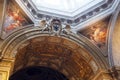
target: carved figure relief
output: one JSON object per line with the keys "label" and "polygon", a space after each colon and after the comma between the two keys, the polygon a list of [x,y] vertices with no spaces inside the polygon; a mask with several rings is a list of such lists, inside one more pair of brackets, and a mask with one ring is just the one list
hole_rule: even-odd
{"label": "carved figure relief", "polygon": [[70,33],[72,33],[70,25],[65,24],[67,25],[63,25],[66,27],[62,28],[62,26],[61,21],[58,19],[53,19],[48,21],[44,20],[41,20],[40,23],[40,28],[42,32],[45,31],[47,31],[52,34],[58,36],[60,36],[61,33],[67,34],[69,36]]}

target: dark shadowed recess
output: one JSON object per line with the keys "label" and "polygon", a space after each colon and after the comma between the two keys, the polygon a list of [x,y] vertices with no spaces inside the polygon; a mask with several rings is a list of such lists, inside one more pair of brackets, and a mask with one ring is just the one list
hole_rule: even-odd
{"label": "dark shadowed recess", "polygon": [[9,79],[10,80],[68,80],[66,76],[63,74],[57,71],[47,67],[40,67],[36,66],[38,67],[28,67],[20,70],[14,73]]}

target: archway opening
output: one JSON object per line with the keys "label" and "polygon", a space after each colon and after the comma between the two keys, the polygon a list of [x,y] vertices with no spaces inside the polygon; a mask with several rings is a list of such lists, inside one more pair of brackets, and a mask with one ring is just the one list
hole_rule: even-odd
{"label": "archway opening", "polygon": [[34,66],[36,67],[28,67],[20,70],[14,73],[9,79],[10,80],[68,80],[66,76],[60,72],[56,70],[46,67],[38,66]]}
{"label": "archway opening", "polygon": [[[51,68],[60,72],[64,74],[69,80],[73,80],[77,79],[81,80],[82,79],[88,80],[92,78],[95,74],[94,74],[98,69],[97,65],[93,59],[88,53],[85,49],[81,48],[79,45],[72,41],[64,38],[57,37],[53,37],[41,36],[42,37],[38,37],[28,40],[22,44],[20,46],[17,50],[17,52],[13,73],[14,73],[21,69],[32,66],[42,66]],[[93,64],[95,65],[92,65]]]}

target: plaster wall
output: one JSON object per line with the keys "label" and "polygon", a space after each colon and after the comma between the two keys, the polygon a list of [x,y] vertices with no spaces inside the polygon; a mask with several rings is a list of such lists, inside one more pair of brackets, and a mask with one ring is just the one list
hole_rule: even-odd
{"label": "plaster wall", "polygon": [[115,66],[120,66],[120,14],[119,14],[117,19],[113,33],[112,40],[112,48],[113,58]]}

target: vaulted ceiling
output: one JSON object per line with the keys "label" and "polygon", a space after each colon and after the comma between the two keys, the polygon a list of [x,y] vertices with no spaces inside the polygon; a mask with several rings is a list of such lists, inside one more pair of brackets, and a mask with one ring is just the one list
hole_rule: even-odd
{"label": "vaulted ceiling", "polygon": [[[13,39],[14,37],[13,43],[10,44],[11,45],[9,48],[9,41],[8,44],[8,49],[10,49],[11,50],[4,49],[3,54],[5,51],[5,58],[12,57],[16,58],[15,63],[14,71],[16,71],[22,68],[30,66],[36,66],[34,65],[40,66],[44,66],[53,68],[58,70],[65,74],[65,75],[71,79],[74,78],[89,79],[95,75],[95,74],[99,69],[98,65],[94,59],[93,56],[91,56],[89,52],[74,42],[61,38],[64,36],[55,35],[55,37],[52,36],[55,34],[38,38],[34,38],[30,40],[27,40],[26,43],[21,44],[21,45],[16,52],[12,51],[14,48],[13,44],[14,45],[19,44],[17,43],[25,39],[29,39],[28,35],[29,36],[34,35],[34,31],[36,35],[36,33],[40,33],[40,35],[45,32],[41,30],[39,30],[41,21],[44,20],[47,22],[50,22],[55,19],[60,21],[63,28],[61,29],[64,29],[65,25],[70,25],[71,32],[73,35],[72,31],[78,32],[81,34],[75,34],[77,37],[76,41],[80,35],[81,35],[84,40],[81,44],[86,42],[87,46],[87,47],[91,47],[96,48],[95,51],[100,50],[101,50],[100,55],[105,56],[100,60],[104,59],[107,60],[108,56],[108,52],[107,54],[106,52],[107,48],[106,44],[107,42],[107,31],[109,31],[109,26],[108,28],[109,21],[111,17],[110,15],[114,12],[120,1],[120,0],[56,0],[58,1],[52,0],[42,0],[44,1],[38,0],[11,0],[10,2],[12,3],[12,1],[14,2],[14,4],[21,7],[20,11],[23,11],[19,13],[24,13],[23,18],[27,16],[29,16],[26,18],[30,18],[30,21],[26,20],[28,24],[25,24],[25,26],[31,23],[28,22],[33,22],[33,24],[30,30],[30,26],[25,27],[24,28],[22,24],[20,25],[15,26],[16,32],[13,34],[7,34],[10,32],[5,32],[5,29],[3,28],[4,34],[6,33],[8,37],[8,41]],[[17,9],[18,7],[17,6],[15,11],[14,7],[16,6],[11,6],[13,4],[8,5],[12,8],[11,12],[13,13],[17,13]],[[98,35],[96,36],[95,34],[97,31],[102,33],[103,38],[100,40]],[[99,21],[103,21],[96,24],[90,26],[90,24],[97,22],[98,21]],[[106,21],[101,19],[108,17]],[[16,35],[16,37],[20,36],[20,40],[18,37],[18,41],[15,37]],[[8,25],[3,27],[7,27],[11,27],[11,25]],[[27,34],[27,31],[31,31],[30,34]],[[7,16],[8,20],[12,16]],[[15,19],[16,22],[10,23],[12,24],[17,22],[16,18]],[[68,32],[67,37],[70,38],[69,34]],[[11,54],[10,56],[10,51],[15,53]],[[104,26],[103,30],[99,29]],[[91,30],[95,27],[97,28],[93,30],[93,31]],[[87,41],[87,39],[91,40],[91,42]],[[92,43],[96,45],[88,45]],[[16,28],[20,26],[21,27],[22,25],[22,28]],[[16,15],[18,16],[16,17],[21,16],[22,15]],[[87,35],[86,32],[90,32]],[[105,40],[102,43],[101,40]],[[101,42],[103,46],[102,48],[101,46]],[[106,63],[107,63],[107,61],[102,61]],[[101,54],[105,52],[106,54]],[[39,27],[35,26],[39,25]],[[88,29],[85,27],[89,27]],[[6,48],[5,44],[3,47],[5,46],[5,48]],[[83,36],[88,37],[86,38]],[[99,52],[95,52],[98,53],[99,55]],[[25,20],[22,21],[25,22]],[[6,14],[5,17],[6,19]],[[32,30],[33,27],[33,32]],[[82,29],[85,28],[87,29]],[[49,34],[49,29],[48,32]],[[104,50],[103,52],[101,51]]]}
{"label": "vaulted ceiling", "polygon": [[78,79],[82,80],[83,79],[87,80],[92,78],[95,74],[98,69],[97,65],[93,58],[88,54],[89,53],[77,44],[76,43],[63,38],[55,37],[48,37],[44,36],[42,37],[38,37],[24,43],[19,47],[18,52],[16,56],[15,66],[14,67],[14,71],[17,71],[23,68],[31,66],[42,66],[49,67],[53,69],[57,70],[63,73],[67,78],[71,80]]}
{"label": "vaulted ceiling", "polygon": [[43,0],[45,1],[39,0],[16,0],[16,1],[20,6],[33,21],[36,24],[34,25],[38,25],[40,20],[44,19],[49,20],[53,19],[54,18],[60,19],[63,24],[67,24],[71,25],[72,29],[75,30],[75,31],[85,27],[85,25],[87,25],[93,22],[95,22],[102,19],[103,18],[109,15],[113,12],[114,12],[114,11],[118,4],[120,0],[86,0],[88,1],[84,0],[56,0],[58,1],[54,0]]}

